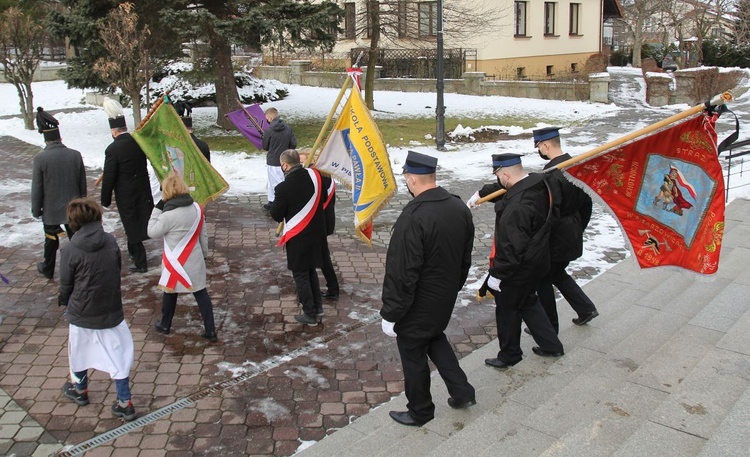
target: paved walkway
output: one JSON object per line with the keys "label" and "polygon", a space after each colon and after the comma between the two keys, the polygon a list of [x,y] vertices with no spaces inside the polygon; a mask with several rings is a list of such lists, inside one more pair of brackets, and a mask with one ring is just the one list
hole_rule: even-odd
{"label": "paved walkway", "polygon": [[[0,455],[72,455],[86,450],[86,455],[148,456],[239,455],[290,455],[340,429],[403,392],[399,355],[393,341],[382,334],[379,323],[380,285],[390,227],[409,197],[401,192],[377,218],[373,248],[366,247],[350,233],[352,216],[343,194],[338,207],[337,231],[330,239],[334,263],[342,281],[342,298],[326,305],[323,326],[303,327],[292,319],[299,310],[283,253],[275,247],[275,224],[261,212],[262,196],[224,197],[207,208],[207,227],[211,250],[208,260],[208,289],[214,302],[220,342],[214,345],[201,340],[201,319],[191,297],[181,299],[172,335],[162,336],[152,327],[159,317],[161,298],[156,286],[160,251],[157,241],[146,242],[151,270],[146,275],[123,273],[125,315],[134,336],[136,359],[132,374],[134,403],[141,416],[137,421],[125,425],[108,411],[115,398],[113,383],[99,372],[92,377],[89,406],[79,407],[61,396],[60,389],[67,376],[67,323],[62,310],[56,306],[57,280],[45,280],[34,269],[42,248],[41,224],[28,216],[19,216],[17,223],[39,223],[40,237],[10,248],[0,247],[0,271],[12,281],[0,288]],[[484,347],[495,338],[494,313],[491,302],[476,304],[472,292],[464,291],[447,332],[460,358]],[[14,183],[20,190],[8,193],[0,204],[3,213],[28,214],[31,161],[38,148],[4,136],[0,140],[0,183]],[[492,211],[480,209],[474,213],[477,230],[472,277],[479,277],[485,269],[492,229]],[[592,133],[594,143],[603,143],[616,130],[630,131],[627,121],[613,127],[610,120],[590,120],[579,128]],[[450,190],[466,198],[484,182],[452,180],[447,175]],[[601,257],[614,264],[625,256],[622,248],[602,252]],[[583,280],[599,273],[582,267],[574,272]],[[124,251],[124,235],[120,229],[114,232]],[[106,213],[105,222],[114,224],[116,213]],[[90,172],[90,190],[99,171]]]}

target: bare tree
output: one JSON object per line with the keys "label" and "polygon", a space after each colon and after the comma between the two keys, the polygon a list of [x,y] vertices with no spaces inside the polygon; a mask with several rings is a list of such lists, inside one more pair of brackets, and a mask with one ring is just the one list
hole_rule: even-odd
{"label": "bare tree", "polygon": [[644,33],[646,28],[646,24],[656,16],[661,17],[660,13],[664,11],[664,2],[661,0],[630,0],[622,3],[624,14],[624,19],[628,26],[633,37],[633,54],[632,65],[635,67],[641,67],[641,54],[644,42]]}
{"label": "bare tree", "polygon": [[121,88],[124,94],[130,97],[132,102],[134,123],[136,127],[141,121],[140,105],[141,101],[141,90],[148,77],[148,51],[145,43],[150,33],[148,27],[138,28],[138,15],[134,11],[134,3],[123,3],[109,13],[106,19],[99,24],[99,35],[103,46],[107,51],[109,57],[98,59],[94,66],[94,71],[110,84]]}
{"label": "bare tree", "polygon": [[34,130],[33,120],[34,116],[32,84],[34,74],[42,58],[46,32],[42,21],[30,14],[22,11],[12,6],[0,15],[0,23],[4,24],[0,28],[0,59],[2,63],[6,79],[16,87],[19,96],[20,106],[25,129]]}
{"label": "bare tree", "polygon": [[[350,38],[363,38],[369,41],[367,67],[374,70],[378,62],[378,52],[384,42],[391,46],[409,49],[417,49],[434,48],[437,31],[437,15],[436,2],[421,2],[401,0],[361,0],[355,4],[359,7],[354,17],[356,25]],[[475,34],[476,29],[498,29],[500,22],[511,10],[509,6],[501,6],[494,0],[467,2],[460,0],[444,0],[443,23],[445,41],[453,45],[460,45]],[[375,71],[368,71],[365,80],[365,100],[368,107],[374,109],[373,93],[375,76]]]}

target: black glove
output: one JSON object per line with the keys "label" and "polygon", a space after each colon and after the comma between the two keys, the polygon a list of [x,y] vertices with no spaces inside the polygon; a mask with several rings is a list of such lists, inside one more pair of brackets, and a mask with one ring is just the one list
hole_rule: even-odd
{"label": "black glove", "polygon": [[164,207],[164,201],[161,199],[156,203],[155,207],[161,211],[163,211]]}
{"label": "black glove", "polygon": [[68,304],[68,300],[64,297],[61,295],[59,295],[58,298],[58,306],[67,306]]}

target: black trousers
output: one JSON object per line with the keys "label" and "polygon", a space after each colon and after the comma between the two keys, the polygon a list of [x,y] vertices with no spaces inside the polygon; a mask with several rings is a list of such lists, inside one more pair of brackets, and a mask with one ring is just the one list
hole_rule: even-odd
{"label": "black trousers", "polygon": [[130,256],[134,263],[134,266],[138,268],[147,268],[147,257],[145,248],[142,241],[132,243],[128,241],[127,246],[128,252]]}
{"label": "black trousers", "polygon": [[[212,304],[211,300],[206,288],[192,293],[198,305],[206,333],[215,333],[215,325]],[[161,326],[170,330],[176,308],[178,293],[170,293],[164,292],[163,297]]]}
{"label": "black trousers", "polygon": [[44,232],[45,236],[44,249],[44,257],[42,269],[44,274],[52,275],[55,270],[56,258],[56,254],[59,248],[59,234],[66,233],[69,239],[72,235],[69,226],[65,223],[64,229],[59,225],[50,225],[44,224]]}
{"label": "black trousers", "polygon": [[327,240],[323,244],[323,265],[321,269],[326,282],[327,292],[338,294],[339,292],[339,282],[333,265]]}
{"label": "black trousers", "polygon": [[292,271],[293,278],[295,283],[298,297],[302,305],[304,314],[315,319],[318,311],[322,311],[322,300],[319,282],[316,270],[317,269],[313,268],[308,270],[302,270]]}
{"label": "black trousers", "polygon": [[523,352],[520,347],[521,329],[522,319],[526,324],[539,347],[543,350],[551,352],[563,352],[563,346],[543,309],[535,292],[524,289],[511,287],[502,285],[502,290],[495,296],[497,331],[500,349],[497,358],[506,363],[515,363],[521,361]]}
{"label": "black trousers", "polygon": [[466,374],[460,367],[456,356],[444,333],[439,334],[429,339],[412,339],[399,335],[396,340],[401,359],[404,374],[405,392],[408,401],[407,407],[412,418],[421,422],[426,422],[434,418],[434,412],[435,408],[430,391],[430,369],[428,363],[428,358],[433,362],[446,385],[449,395],[460,402],[475,400],[475,389],[468,381]]}
{"label": "black trousers", "polygon": [[564,262],[560,263],[552,263],[549,273],[539,281],[537,292],[543,308],[557,334],[559,331],[559,322],[553,285],[555,286],[577,314],[581,316],[596,310],[595,306],[589,297],[585,294],[581,288],[570,275],[565,271],[570,262]]}

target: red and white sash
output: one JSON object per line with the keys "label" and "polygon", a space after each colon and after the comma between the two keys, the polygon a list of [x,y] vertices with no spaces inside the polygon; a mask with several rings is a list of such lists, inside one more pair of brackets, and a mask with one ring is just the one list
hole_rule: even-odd
{"label": "red and white sash", "polygon": [[159,281],[159,285],[169,290],[174,290],[178,282],[183,284],[187,289],[192,290],[192,283],[184,267],[196,243],[199,239],[203,224],[203,210],[199,204],[194,202],[193,205],[196,209],[198,216],[190,229],[175,247],[174,249],[170,249],[165,239],[162,259],[164,267]]}
{"label": "red and white sash", "polygon": [[326,209],[334,198],[335,192],[335,181],[331,178],[331,183],[328,188],[327,191],[327,198],[325,202],[324,203],[323,208]]}
{"label": "red and white sash", "polygon": [[322,183],[322,179],[318,171],[308,168],[306,170],[309,174],[314,186],[314,191],[312,196],[302,209],[288,220],[285,221],[282,234],[276,246],[283,246],[291,239],[303,231],[308,225],[314,216],[319,204],[321,193]]}

